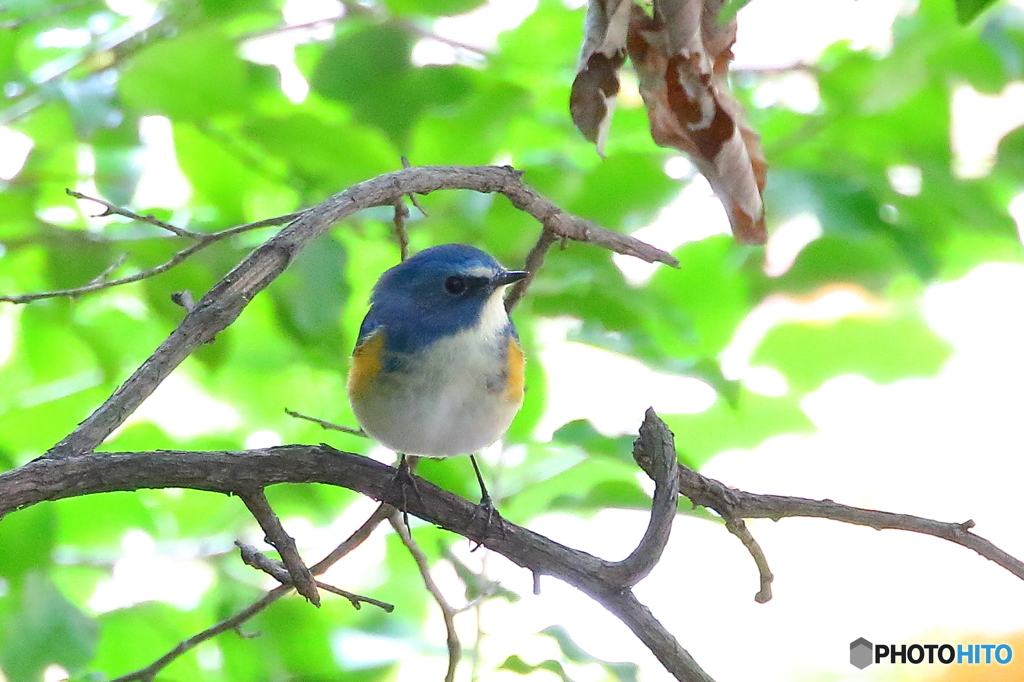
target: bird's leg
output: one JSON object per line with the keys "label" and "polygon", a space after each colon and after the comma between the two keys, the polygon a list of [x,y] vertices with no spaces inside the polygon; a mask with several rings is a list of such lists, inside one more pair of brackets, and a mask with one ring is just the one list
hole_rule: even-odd
{"label": "bird's leg", "polygon": [[474,455],[470,453],[470,460],[473,466],[481,491],[481,500],[477,507],[471,520],[475,520],[478,515],[482,514],[484,519],[484,527],[476,546],[471,549],[472,552],[479,548],[485,538],[495,512],[493,502],[486,487],[481,471]]}
{"label": "bird's leg", "polygon": [[419,498],[419,492],[416,486],[415,479],[412,473],[412,463],[416,459],[407,457],[404,453],[398,453],[400,458],[399,465],[392,483],[399,485],[401,489],[401,508],[403,520],[407,529],[411,530],[409,525],[407,508],[408,506],[407,491],[410,487],[418,500]]}

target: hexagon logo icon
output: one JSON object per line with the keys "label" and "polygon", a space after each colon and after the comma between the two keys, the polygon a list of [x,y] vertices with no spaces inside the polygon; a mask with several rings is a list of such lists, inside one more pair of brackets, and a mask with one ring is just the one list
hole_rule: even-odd
{"label": "hexagon logo icon", "polygon": [[862,637],[850,643],[850,661],[852,665],[862,670],[872,664],[873,652],[873,644]]}

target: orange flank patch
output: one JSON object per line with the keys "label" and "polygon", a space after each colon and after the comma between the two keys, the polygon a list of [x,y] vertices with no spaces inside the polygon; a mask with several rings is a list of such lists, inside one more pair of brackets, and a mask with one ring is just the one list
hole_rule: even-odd
{"label": "orange flank patch", "polygon": [[382,368],[381,358],[384,341],[384,333],[379,329],[357,346],[353,354],[348,377],[348,392],[350,396],[357,397],[364,394],[379,374]]}
{"label": "orange flank patch", "polygon": [[504,396],[509,402],[522,403],[524,391],[525,359],[519,342],[514,337],[510,337],[508,347],[508,377]]}

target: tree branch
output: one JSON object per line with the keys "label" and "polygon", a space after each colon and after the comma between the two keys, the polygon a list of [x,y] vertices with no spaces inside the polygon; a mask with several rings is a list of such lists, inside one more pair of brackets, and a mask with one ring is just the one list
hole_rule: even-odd
{"label": "tree branch", "polygon": [[106,402],[46,454],[54,458],[74,456],[91,451],[122,423],[193,350],[208,342],[234,321],[252,298],[270,284],[308,243],[326,231],[330,226],[362,209],[392,204],[405,194],[424,194],[442,189],[469,189],[481,192],[503,194],[518,208],[534,216],[548,230],[562,237],[590,243],[651,262],[660,262],[675,266],[678,262],[669,254],[627,235],[611,231],[563,211],[523,182],[520,172],[508,167],[423,166],[399,170],[355,185],[305,212],[280,232],[258,247],[209,291],[154,353]]}
{"label": "tree branch", "polygon": [[185,237],[193,239],[202,239],[204,235],[187,230],[161,220],[150,214],[144,216],[99,198],[92,197],[70,189],[64,190],[69,196],[81,200],[88,200],[104,206],[104,212],[93,217],[103,217],[113,215],[119,215],[140,222],[158,227],[180,237]]}
{"label": "tree branch", "polygon": [[[245,622],[288,593],[294,587],[289,584],[282,584],[267,593],[252,604],[236,614],[179,643],[170,651],[145,668],[117,678],[111,682],[129,682],[135,680],[150,681],[161,670],[199,644],[229,630],[236,630]],[[372,532],[393,510],[389,505],[381,505],[365,522],[334,550],[310,570],[315,575],[319,575],[366,540]],[[279,579],[289,575],[282,564],[278,572],[272,567],[275,562],[248,546],[237,542],[244,562],[264,570]],[[354,594],[317,582],[319,586],[346,597],[358,609],[360,600],[378,606],[390,613],[394,607],[384,602]],[[261,565],[265,559],[267,565]]]}
{"label": "tree branch", "polygon": [[[395,469],[365,457],[326,446],[300,446],[296,445],[237,452],[201,452],[177,451],[89,453],[69,458],[38,458],[22,467],[0,474],[0,516],[38,502],[101,492],[128,491],[143,488],[179,487],[231,494],[285,482],[318,482],[346,487],[396,507],[403,503],[401,487],[393,485]],[[536,575],[551,575],[571,584],[612,610],[628,617],[646,643],[662,647],[655,653],[677,679],[702,682],[708,679],[672,637],[633,597],[625,580],[636,580],[636,558],[632,555],[623,562],[610,562],[568,547],[495,516],[482,539],[474,522],[477,506],[424,480],[417,479],[417,494],[404,501],[409,513],[485,545]],[[658,501],[672,493],[674,482],[663,478],[657,482]],[[660,552],[660,542],[650,541],[650,530],[641,544],[645,552]],[[657,561],[657,555],[642,560],[641,566]],[[661,528],[662,521],[651,519],[651,527]],[[662,465],[666,476],[672,470],[666,463]]]}
{"label": "tree branch", "polygon": [[514,284],[507,295],[504,302],[507,313],[511,313],[525,295],[527,290],[543,263],[547,252],[558,239],[556,235],[546,228],[541,231],[537,241],[528,254],[523,267],[529,274],[526,278]]}
{"label": "tree branch", "polygon": [[[1024,563],[971,531],[975,524],[972,520],[961,522],[945,522],[909,515],[854,507],[836,503],[831,500],[813,500],[805,498],[751,493],[732,488],[679,464],[679,491],[696,506],[702,506],[713,510],[725,519],[769,518],[777,521],[787,517],[808,517],[829,519],[849,524],[867,526],[877,530],[890,529],[921,533],[949,541],[972,550],[1024,580]],[[638,463],[650,477],[649,465],[637,459]],[[759,563],[764,587],[766,564],[762,567]],[[751,550],[756,561],[758,556]]]}
{"label": "tree branch", "polygon": [[[0,302],[23,304],[38,300],[61,297],[74,297],[139,281],[156,276],[171,269],[196,253],[213,244],[240,233],[269,226],[279,225],[294,220],[301,212],[289,214],[232,227],[218,232],[199,236],[199,241],[184,249],[173,254],[170,259],[161,264],[121,278],[113,279],[97,278],[82,286],[59,290],[24,294],[0,295]],[[119,209],[118,214],[125,215],[124,209]],[[95,201],[99,201],[83,195],[83,198]],[[105,271],[108,275],[113,268],[109,268]]]}
{"label": "tree branch", "polygon": [[454,682],[455,672],[462,655],[462,647],[455,628],[454,617],[457,611],[450,605],[431,575],[428,560],[425,554],[412,537],[406,521],[397,508],[389,518],[389,522],[411,555],[424,582],[426,588],[440,608],[446,631],[446,644],[448,651],[448,667],[444,680],[448,682]]}
{"label": "tree branch", "polygon": [[238,495],[252,515],[256,518],[266,536],[266,541],[278,550],[289,577],[288,582],[294,586],[298,592],[315,606],[320,607],[320,598],[310,570],[306,566],[299,554],[293,538],[284,530],[280,520],[270,506],[263,488],[249,491],[240,491]]}
{"label": "tree branch", "polygon": [[273,589],[258,600],[238,613],[195,635],[181,642],[170,651],[146,667],[115,679],[110,682],[131,682],[138,680],[149,682],[155,678],[156,674],[166,667],[175,660],[200,644],[224,632],[236,629],[243,623],[251,618],[285,595],[293,588],[289,585],[282,585]]}

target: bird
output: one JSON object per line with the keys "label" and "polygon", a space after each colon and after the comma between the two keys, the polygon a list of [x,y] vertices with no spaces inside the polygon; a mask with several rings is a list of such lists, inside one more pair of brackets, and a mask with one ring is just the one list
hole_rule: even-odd
{"label": "bird", "polygon": [[352,410],[364,432],[401,456],[399,471],[408,476],[407,455],[436,458],[469,455],[481,490],[479,509],[484,509],[488,526],[494,509],[474,454],[497,441],[508,429],[523,403],[525,360],[517,331],[505,309],[503,293],[508,286],[529,276],[529,272],[508,270],[485,251],[463,244],[445,244],[425,249],[384,272],[372,290],[367,313],[361,325],[349,369],[347,388]]}

